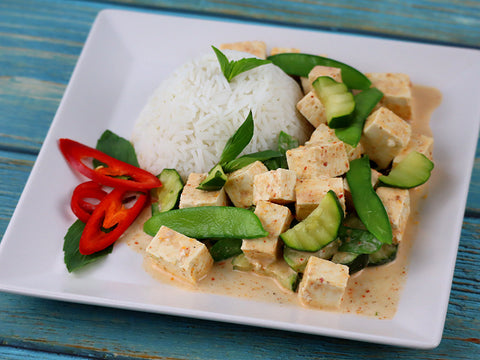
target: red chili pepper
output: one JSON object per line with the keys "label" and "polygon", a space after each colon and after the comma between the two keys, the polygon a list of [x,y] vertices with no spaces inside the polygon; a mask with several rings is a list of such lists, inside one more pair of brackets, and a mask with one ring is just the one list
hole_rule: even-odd
{"label": "red chili pepper", "polygon": [[[65,158],[74,169],[94,181],[100,184],[113,187],[141,191],[152,189],[161,186],[160,180],[155,176],[144,170],[114,158],[100,151],[77,142],[70,139],[63,138],[59,140],[59,146]],[[95,169],[86,165],[83,161],[86,159],[95,159],[106,165]]]}
{"label": "red chili pepper", "polygon": [[98,204],[88,220],[81,236],[79,247],[80,254],[89,255],[105,249],[116,241],[126,230],[133,222],[140,213],[144,207],[148,198],[147,193],[137,193],[135,203],[130,207],[126,207],[125,203],[130,201],[132,196],[130,191],[125,189],[115,188]]}
{"label": "red chili pepper", "polygon": [[71,200],[71,209],[78,219],[85,223],[86,223],[95,209],[99,205],[86,201],[86,199],[96,199],[100,201],[107,195],[107,192],[102,189],[102,186],[93,181],[88,181],[77,186],[73,192]]}

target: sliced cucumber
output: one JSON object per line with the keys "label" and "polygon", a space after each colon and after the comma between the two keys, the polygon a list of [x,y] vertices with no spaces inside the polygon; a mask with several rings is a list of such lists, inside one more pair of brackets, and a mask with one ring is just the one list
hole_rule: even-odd
{"label": "sliced cucumber", "polygon": [[177,204],[182,190],[184,185],[182,180],[178,172],[174,169],[165,169],[157,176],[163,185],[158,188],[151,190],[152,206],[152,215],[161,212],[172,210]]}
{"label": "sliced cucumber", "polygon": [[232,265],[234,270],[244,271],[246,272],[253,271],[259,275],[271,277],[277,281],[279,285],[288,290],[292,291],[296,291],[299,281],[298,273],[291,268],[288,264],[281,260],[272,263],[264,267],[258,267],[253,265],[243,253],[236,256],[232,259]]}
{"label": "sliced cucumber", "polygon": [[349,252],[338,252],[332,257],[331,261],[335,263],[345,265],[349,267],[349,274],[352,274],[361,270],[368,266],[369,258],[369,254],[357,254]]}
{"label": "sliced cucumber", "polygon": [[319,250],[336,239],[338,231],[344,216],[343,210],[335,193],[331,189],[323,198],[317,208],[305,219],[279,236],[288,247],[298,250],[314,252]]}
{"label": "sliced cucumber", "polygon": [[216,191],[221,189],[225,184],[227,180],[227,176],[223,170],[222,165],[218,164],[210,170],[207,176],[197,187],[197,189],[208,191]]}
{"label": "sliced cucumber", "polygon": [[369,255],[368,266],[376,266],[383,265],[387,263],[392,262],[396,258],[398,247],[398,245],[394,244],[384,244],[379,250]]}
{"label": "sliced cucumber", "polygon": [[288,290],[292,291],[296,291],[299,282],[299,278],[298,273],[291,268],[288,264],[283,261],[277,261],[266,266],[264,270],[266,275],[271,277],[275,279],[279,284],[279,285]]}
{"label": "sliced cucumber", "polygon": [[315,256],[324,259],[329,259],[337,252],[340,242],[339,240],[335,240],[316,252],[311,252],[301,251],[290,248],[286,246],[284,248],[283,257],[285,261],[294,271],[298,272],[303,273],[308,261],[311,256]]}
{"label": "sliced cucumber", "polygon": [[434,167],[434,163],[424,155],[416,151],[412,151],[391,170],[388,176],[383,175],[378,178],[384,184],[393,187],[408,189],[424,184],[429,178]]}
{"label": "sliced cucumber", "polygon": [[322,103],[325,107],[327,122],[330,128],[339,128],[346,127],[350,124],[355,107],[355,101],[353,95],[345,84],[337,82],[333,79],[327,76],[321,76],[314,81],[312,85],[317,95]]}
{"label": "sliced cucumber", "polygon": [[241,253],[233,258],[232,261],[232,265],[234,270],[245,271],[252,271],[254,268],[253,264],[247,258],[244,253]]}

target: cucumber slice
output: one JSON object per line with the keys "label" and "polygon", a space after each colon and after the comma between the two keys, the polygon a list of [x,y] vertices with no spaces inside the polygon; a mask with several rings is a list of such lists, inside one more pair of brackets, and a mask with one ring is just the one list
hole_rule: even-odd
{"label": "cucumber slice", "polygon": [[276,280],[279,285],[284,288],[291,291],[296,291],[299,281],[298,273],[293,270],[288,264],[281,260],[280,261],[276,261],[264,267],[257,267],[253,265],[243,253],[236,256],[232,259],[232,265],[234,270],[245,271],[245,272],[254,271],[256,274],[270,277]]}
{"label": "cucumber slice", "polygon": [[349,275],[359,271],[363,269],[368,266],[369,260],[369,255],[365,254],[357,254],[349,252],[338,252],[332,257],[331,261],[335,263],[345,265],[349,267]]}
{"label": "cucumber slice", "polygon": [[196,188],[200,190],[211,191],[216,191],[221,189],[225,184],[227,180],[227,177],[223,170],[222,165],[218,164],[210,170],[207,176]]}
{"label": "cucumber slice", "polygon": [[327,76],[321,76],[314,81],[312,85],[318,97],[325,107],[327,122],[330,128],[339,128],[346,127],[350,124],[355,107],[355,103],[353,95],[344,83],[339,83]]}
{"label": "cucumber slice", "polygon": [[162,184],[162,186],[151,190],[152,205],[151,206],[152,211],[152,215],[161,212],[172,210],[177,204],[182,190],[184,186],[182,179],[178,172],[174,169],[165,169],[157,176]]}
{"label": "cucumber slice", "polygon": [[284,248],[283,257],[286,263],[296,272],[303,273],[307,264],[308,260],[311,256],[315,256],[324,259],[328,260],[337,252],[340,242],[339,240],[335,240],[318,251],[313,253],[309,252],[292,249],[286,246]]}
{"label": "cucumber slice", "polygon": [[377,266],[386,264],[395,260],[397,253],[398,245],[394,244],[384,244],[380,249],[373,253],[369,255],[368,266]]}
{"label": "cucumber slice", "polygon": [[241,253],[233,258],[232,261],[232,265],[234,270],[245,271],[252,271],[254,268],[253,264],[248,260],[244,253]]}
{"label": "cucumber slice", "polygon": [[323,198],[317,208],[305,219],[279,236],[288,247],[298,250],[314,252],[319,250],[336,239],[338,231],[344,216],[343,210],[335,193],[331,189]]}
{"label": "cucumber slice", "polygon": [[408,189],[424,184],[429,179],[435,164],[424,155],[416,151],[412,151],[391,170],[388,176],[383,175],[378,178],[384,184],[393,187]]}

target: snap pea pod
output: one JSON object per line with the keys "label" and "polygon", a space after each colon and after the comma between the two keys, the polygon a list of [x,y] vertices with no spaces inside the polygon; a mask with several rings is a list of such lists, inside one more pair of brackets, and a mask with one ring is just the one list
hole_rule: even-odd
{"label": "snap pea pod", "polygon": [[335,135],[342,141],[352,146],[356,147],[360,140],[365,122],[371,112],[382,98],[384,94],[376,88],[370,88],[359,93],[354,96],[355,108],[351,121],[348,127],[340,128],[335,128]]}
{"label": "snap pea pod", "polygon": [[162,225],[172,229],[186,236],[198,239],[219,238],[230,238],[247,239],[264,237],[268,235],[257,216],[251,211],[247,209],[223,206],[205,206],[198,207],[178,209],[156,214],[146,221],[144,225],[144,232],[154,237]]}
{"label": "snap pea pod", "polygon": [[381,242],[390,244],[392,241],[392,231],[388,215],[380,199],[374,190],[371,183],[371,170],[368,155],[350,162],[350,169],[346,175],[347,181],[350,188],[353,201],[357,214],[369,232]]}
{"label": "snap pea pod", "polygon": [[363,90],[367,89],[371,86],[371,82],[363,73],[352,67],[336,60],[315,55],[299,53],[282,53],[270,56],[266,59],[279,67],[288,74],[291,75],[307,77],[312,68],[318,65],[340,68],[341,70],[343,82],[347,85],[349,89],[354,89]]}

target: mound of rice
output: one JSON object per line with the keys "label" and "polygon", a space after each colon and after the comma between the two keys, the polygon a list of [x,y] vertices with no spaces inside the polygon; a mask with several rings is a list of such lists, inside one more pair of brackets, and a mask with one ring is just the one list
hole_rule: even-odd
{"label": "mound of rice", "polygon": [[[283,131],[295,137],[302,143],[306,141],[311,130],[307,123],[296,110],[296,104],[303,95],[297,83],[277,67],[271,64],[261,66],[241,74],[228,83],[221,71],[217,58],[213,52],[187,63],[181,67],[155,91],[141,112],[135,124],[132,139],[141,167],[155,174],[160,173],[163,168],[175,168],[184,179],[192,172],[204,173],[208,171],[218,162],[226,142],[244,121],[251,109],[255,126],[253,139],[243,153],[250,153],[270,149],[276,149],[278,133]],[[232,51],[224,51],[230,59],[239,59],[253,55]]]}

